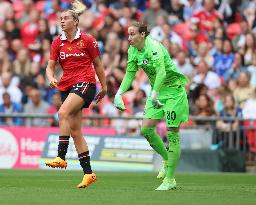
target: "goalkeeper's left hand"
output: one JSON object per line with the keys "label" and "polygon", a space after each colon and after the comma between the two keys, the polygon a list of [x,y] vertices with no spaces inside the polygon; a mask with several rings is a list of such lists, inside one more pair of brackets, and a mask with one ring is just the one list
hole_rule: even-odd
{"label": "goalkeeper's left hand", "polygon": [[118,109],[122,111],[125,111],[126,109],[124,105],[123,98],[122,100],[122,95],[120,94],[116,94],[114,100],[114,106]]}
{"label": "goalkeeper's left hand", "polygon": [[158,92],[157,92],[153,90],[151,96],[152,103],[154,108],[158,109],[159,108],[163,106],[164,104],[161,103],[158,99]]}

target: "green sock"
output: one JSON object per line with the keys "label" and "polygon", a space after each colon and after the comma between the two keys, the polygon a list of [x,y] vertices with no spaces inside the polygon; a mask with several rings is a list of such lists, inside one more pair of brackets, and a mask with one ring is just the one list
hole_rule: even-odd
{"label": "green sock", "polygon": [[167,170],[166,177],[170,179],[173,178],[174,178],[174,173],[178,162],[180,157],[181,152],[180,141],[179,133],[177,132],[172,131],[168,131],[169,146],[168,155]]}
{"label": "green sock", "polygon": [[155,128],[149,127],[142,127],[141,132],[142,135],[146,138],[150,145],[156,152],[162,156],[163,160],[167,161],[168,159],[168,153],[165,146],[163,141],[159,135],[155,132]]}

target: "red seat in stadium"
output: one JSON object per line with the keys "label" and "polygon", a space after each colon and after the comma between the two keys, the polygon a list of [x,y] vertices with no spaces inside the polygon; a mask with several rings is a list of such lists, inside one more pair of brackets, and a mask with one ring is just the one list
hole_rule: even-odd
{"label": "red seat in stadium", "polygon": [[226,29],[226,31],[228,38],[232,40],[232,39],[240,33],[240,27],[239,23],[232,23],[228,25]]}

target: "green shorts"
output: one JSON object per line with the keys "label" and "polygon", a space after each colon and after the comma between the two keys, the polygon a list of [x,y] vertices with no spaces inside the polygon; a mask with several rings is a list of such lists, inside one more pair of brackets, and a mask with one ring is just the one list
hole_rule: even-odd
{"label": "green shorts", "polygon": [[171,128],[172,127],[174,128],[179,127],[182,122],[186,122],[188,121],[189,109],[187,97],[187,95],[184,87],[180,87],[165,87],[160,89],[158,100],[165,105],[158,109],[157,109],[153,107],[151,99],[151,97],[148,97],[145,107],[144,112],[144,116],[142,117],[149,119],[164,119],[165,116],[166,118],[166,126]]}

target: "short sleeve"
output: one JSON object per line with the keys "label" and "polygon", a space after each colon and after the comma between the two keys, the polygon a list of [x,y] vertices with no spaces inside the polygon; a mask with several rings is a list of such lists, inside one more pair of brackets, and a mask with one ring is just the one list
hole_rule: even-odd
{"label": "short sleeve", "polygon": [[92,60],[93,60],[97,57],[100,56],[100,52],[99,49],[98,44],[95,38],[91,36],[89,36],[88,41],[88,42],[87,46],[89,55]]}
{"label": "short sleeve", "polygon": [[59,45],[58,41],[58,37],[56,37],[53,41],[51,46],[50,53],[50,60],[52,60],[57,61],[58,59],[58,47],[59,49],[58,43]]}

